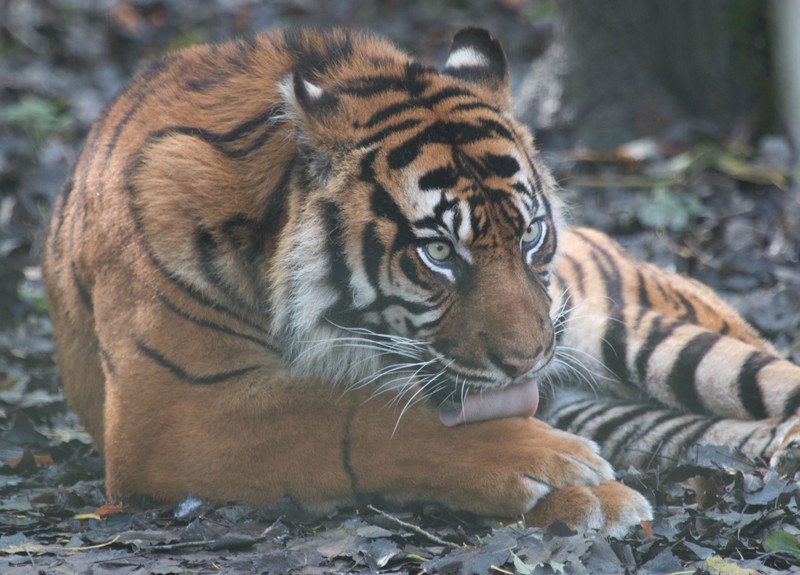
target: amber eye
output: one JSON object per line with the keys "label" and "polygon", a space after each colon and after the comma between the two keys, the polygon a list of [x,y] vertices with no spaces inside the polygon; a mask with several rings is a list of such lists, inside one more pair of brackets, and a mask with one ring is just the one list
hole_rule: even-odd
{"label": "amber eye", "polygon": [[449,242],[442,240],[434,240],[424,244],[424,250],[427,256],[437,262],[443,262],[448,260],[451,256],[453,250],[451,245]]}
{"label": "amber eye", "polygon": [[541,238],[543,230],[543,225],[540,219],[531,222],[525,231],[522,235],[521,239],[523,246],[528,246],[535,245]]}

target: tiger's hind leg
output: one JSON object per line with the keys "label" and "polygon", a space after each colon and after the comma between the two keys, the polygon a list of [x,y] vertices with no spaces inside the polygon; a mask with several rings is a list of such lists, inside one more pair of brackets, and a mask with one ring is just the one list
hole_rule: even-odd
{"label": "tiger's hind leg", "polygon": [[599,400],[591,390],[573,388],[562,391],[549,406],[547,414],[548,421],[558,428],[595,440],[600,446],[602,455],[619,466],[634,466],[642,469],[667,465],[677,460],[696,444],[727,445],[753,458],[773,458],[771,465],[784,472],[792,472],[797,466],[796,445],[788,440],[795,437],[799,430],[797,418],[778,417],[758,420],[741,420],[687,412],[665,407],[657,402],[613,399]]}
{"label": "tiger's hind leg", "polygon": [[[750,455],[770,457],[773,465],[789,472],[800,466],[800,433],[796,427],[800,410],[800,367],[779,357],[738,314],[704,285],[631,258],[618,244],[600,232],[580,229],[565,234],[553,295],[563,297],[564,307],[556,321],[560,347],[552,374],[559,383],[556,398],[544,415],[552,423],[596,439],[614,463],[641,463],[656,452],[667,458],[694,443],[718,443],[741,449]],[[584,393],[593,386],[582,413],[572,409],[581,399],[573,398],[573,405],[563,403],[573,393]],[[586,384],[571,392],[559,388],[582,382]]]}

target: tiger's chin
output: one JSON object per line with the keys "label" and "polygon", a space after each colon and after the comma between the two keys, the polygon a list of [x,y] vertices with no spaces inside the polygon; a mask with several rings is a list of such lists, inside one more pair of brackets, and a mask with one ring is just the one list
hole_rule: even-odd
{"label": "tiger's chin", "polygon": [[531,378],[521,382],[505,386],[498,389],[474,391],[466,395],[459,405],[443,404],[438,411],[441,423],[447,427],[452,427],[462,424],[509,417],[531,417],[536,413],[539,402],[538,379]]}

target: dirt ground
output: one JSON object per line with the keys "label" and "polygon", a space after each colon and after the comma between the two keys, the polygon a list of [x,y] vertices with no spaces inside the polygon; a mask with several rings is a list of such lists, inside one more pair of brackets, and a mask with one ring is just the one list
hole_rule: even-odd
{"label": "dirt ground", "polygon": [[[60,389],[38,266],[39,241],[55,194],[74,161],[90,124],[139,63],[187,43],[220,39],[278,25],[338,25],[376,30],[428,61],[442,63],[452,34],[462,26],[478,23],[502,38],[518,88],[529,66],[553,41],[555,16],[550,2],[506,0],[376,2],[295,0],[255,3],[244,0],[86,2],[6,0],[0,3],[0,573],[71,573],[562,573],[773,573],[800,568],[797,481],[768,474],[765,463],[712,447],[695,449],[668,471],[622,470],[619,478],[645,493],[657,508],[651,534],[641,530],[620,541],[554,526],[545,531],[484,522],[431,507],[399,511],[381,506],[346,509],[328,517],[309,517],[287,501],[267,510],[235,505],[212,507],[190,496],[177,508],[137,499],[120,506],[103,498],[102,462],[66,405]],[[637,256],[700,279],[715,288],[788,357],[800,363],[800,191],[790,178],[791,146],[782,133],[761,135],[746,146],[725,141],[692,141],[665,151],[657,135],[604,153],[547,145],[543,152],[564,189],[573,221],[607,230]],[[542,142],[564,142],[551,134]]]}

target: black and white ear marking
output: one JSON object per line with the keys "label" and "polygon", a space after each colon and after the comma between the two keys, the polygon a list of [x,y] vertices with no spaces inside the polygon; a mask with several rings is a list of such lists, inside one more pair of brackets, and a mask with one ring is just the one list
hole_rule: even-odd
{"label": "black and white ear marking", "polygon": [[494,38],[483,28],[470,27],[458,31],[453,39],[449,56],[445,66],[444,73],[466,81],[478,84],[492,91],[498,92],[506,98],[509,94],[509,86],[507,60],[499,41]]}
{"label": "black and white ear marking", "polygon": [[337,96],[304,77],[298,70],[294,70],[291,78],[286,78],[279,87],[285,102],[285,118],[294,124],[299,153],[304,159],[307,172],[312,181],[324,186],[330,175],[333,162],[332,158],[334,151],[337,131],[329,129],[330,118],[326,117],[338,104]]}
{"label": "black and white ear marking", "polygon": [[313,116],[326,112],[335,107],[338,101],[334,95],[327,92],[317,85],[305,79],[299,71],[293,70],[293,86],[294,98],[301,108],[307,113]]}

